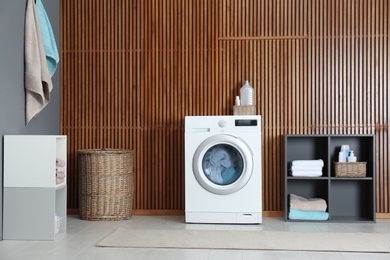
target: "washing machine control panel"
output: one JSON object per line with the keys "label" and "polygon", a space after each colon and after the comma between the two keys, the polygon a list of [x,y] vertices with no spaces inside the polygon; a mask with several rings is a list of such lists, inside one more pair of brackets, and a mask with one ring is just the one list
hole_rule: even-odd
{"label": "washing machine control panel", "polygon": [[235,126],[256,126],[258,125],[258,121],[254,119],[236,119],[235,122]]}
{"label": "washing machine control panel", "polygon": [[[254,119],[255,120],[249,119],[236,119],[235,122],[235,126],[256,126],[258,125],[258,121]],[[228,122],[224,120],[220,120],[219,122],[218,120],[218,126],[222,128],[226,128],[224,127],[228,126]]]}

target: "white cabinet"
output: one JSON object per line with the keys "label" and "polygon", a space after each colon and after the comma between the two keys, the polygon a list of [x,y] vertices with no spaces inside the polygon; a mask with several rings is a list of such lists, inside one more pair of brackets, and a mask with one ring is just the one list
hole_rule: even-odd
{"label": "white cabinet", "polygon": [[[66,233],[66,209],[67,205],[66,201],[67,195],[66,183],[67,137],[54,135],[4,135],[4,171],[3,234],[3,239],[54,240],[56,236]],[[57,184],[57,179],[56,175],[57,171],[62,172],[61,184]],[[61,161],[65,162],[65,166],[57,167],[57,158]],[[59,230],[55,227],[61,218]]]}

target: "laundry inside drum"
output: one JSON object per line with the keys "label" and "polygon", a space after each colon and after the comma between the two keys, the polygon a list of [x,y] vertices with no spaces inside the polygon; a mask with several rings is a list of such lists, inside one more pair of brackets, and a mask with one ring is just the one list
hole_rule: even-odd
{"label": "laundry inside drum", "polygon": [[238,150],[234,147],[230,145],[224,144],[220,144],[213,146],[206,152],[202,161],[202,165],[203,171],[205,175],[209,180],[215,184],[222,185],[228,185],[233,183],[239,179],[243,172],[243,160],[242,156]]}

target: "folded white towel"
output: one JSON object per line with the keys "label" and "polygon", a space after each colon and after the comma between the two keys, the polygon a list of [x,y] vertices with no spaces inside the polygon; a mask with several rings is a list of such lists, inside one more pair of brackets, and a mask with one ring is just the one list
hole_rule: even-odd
{"label": "folded white towel", "polygon": [[65,178],[65,173],[63,172],[57,172],[56,175],[57,178]]}
{"label": "folded white towel", "polygon": [[61,167],[57,166],[56,169],[56,173],[64,173],[65,171],[65,167]]}
{"label": "folded white towel", "polygon": [[61,166],[59,167],[65,166],[65,161],[60,158],[56,158],[56,166]]}
{"label": "folded white towel", "polygon": [[296,160],[292,161],[292,166],[304,166],[309,167],[313,166],[322,167],[324,166],[324,163],[322,159],[318,159],[316,160]]}
{"label": "folded white towel", "polygon": [[292,176],[297,177],[318,177],[322,176],[322,171],[295,171],[291,172],[292,174]]}
{"label": "folded white towel", "polygon": [[66,179],[62,178],[56,178],[56,183],[57,185],[65,182],[63,181]]}
{"label": "folded white towel", "polygon": [[322,167],[320,166],[292,166],[291,169],[291,171],[322,171]]}

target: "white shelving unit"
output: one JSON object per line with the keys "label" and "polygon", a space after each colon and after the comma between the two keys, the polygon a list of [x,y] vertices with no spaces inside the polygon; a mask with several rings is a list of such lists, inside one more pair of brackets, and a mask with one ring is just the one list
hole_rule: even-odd
{"label": "white shelving unit", "polygon": [[[53,240],[58,236],[66,232],[66,200],[67,196],[66,175],[64,181],[60,184],[56,184],[56,159],[60,158],[66,162],[67,148],[67,137],[54,135],[4,135],[4,172],[3,233],[3,239],[10,239],[33,240]],[[61,223],[58,234],[56,228],[57,222],[55,218],[56,213],[61,219]]]}

